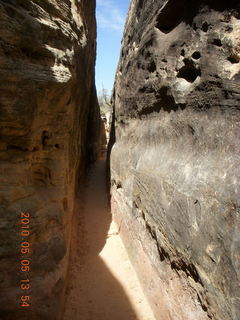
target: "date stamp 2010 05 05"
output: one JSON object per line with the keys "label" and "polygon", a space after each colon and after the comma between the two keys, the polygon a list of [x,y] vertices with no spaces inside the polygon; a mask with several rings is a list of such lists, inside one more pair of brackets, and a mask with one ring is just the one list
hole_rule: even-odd
{"label": "date stamp 2010 05 05", "polygon": [[20,223],[21,227],[20,232],[21,241],[20,246],[20,267],[21,273],[20,288],[22,292],[20,304],[22,308],[30,307],[30,303],[31,297],[29,293],[30,291],[30,276],[29,278],[31,264],[30,257],[31,252],[30,247],[29,237],[30,235],[30,220],[31,218],[29,213],[27,212],[21,212],[20,219]]}

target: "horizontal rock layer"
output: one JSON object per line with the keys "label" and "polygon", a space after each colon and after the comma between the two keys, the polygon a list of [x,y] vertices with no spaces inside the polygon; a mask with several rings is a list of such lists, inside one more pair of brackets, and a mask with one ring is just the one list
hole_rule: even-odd
{"label": "horizontal rock layer", "polygon": [[[56,319],[60,310],[67,266],[72,215],[74,210],[74,199],[84,168],[85,159],[95,159],[98,140],[98,131],[100,127],[99,112],[97,107],[94,77],[96,38],[95,1],[59,0],[32,1],[28,0],[1,0],[0,5],[0,129],[1,133],[0,150],[0,240],[1,244],[0,255],[1,292],[0,297],[0,319]],[[30,212],[30,236],[28,240],[31,247],[31,264],[29,273],[20,272],[20,261],[22,257],[20,251],[22,239],[20,235],[20,211]],[[24,295],[31,295],[31,308],[20,308],[20,297]],[[30,278],[30,291],[20,290],[20,280]]]}
{"label": "horizontal rock layer", "polygon": [[239,154],[240,138],[240,24],[239,5],[237,1],[196,1],[192,2],[171,0],[166,1],[132,0],[123,37],[121,56],[117,72],[113,97],[115,120],[112,130],[112,140],[116,140],[111,152],[111,176],[112,210],[132,260],[158,319],[170,320],[201,320],[205,319],[226,320],[238,320],[240,316],[240,186]]}

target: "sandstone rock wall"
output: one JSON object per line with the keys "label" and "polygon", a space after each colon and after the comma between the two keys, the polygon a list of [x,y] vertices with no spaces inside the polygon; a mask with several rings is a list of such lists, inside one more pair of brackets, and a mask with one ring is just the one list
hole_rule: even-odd
{"label": "sandstone rock wall", "polygon": [[240,172],[239,167],[240,123],[240,18],[238,1],[186,1],[168,0],[164,1],[132,0],[125,28],[119,65],[116,76],[114,99],[115,122],[112,131],[112,139],[116,135],[111,154],[112,211],[119,225],[122,237],[158,319],[171,320],[240,320]]}
{"label": "sandstone rock wall", "polygon": [[[98,136],[97,131],[100,127],[99,113],[97,107],[94,74],[96,40],[95,1],[81,0],[0,0],[0,132],[1,137],[0,144],[0,266],[0,318],[5,320],[22,319],[57,319],[61,304],[67,267],[72,214],[74,210],[74,199],[84,167],[85,159],[95,158]],[[29,212],[31,216],[30,225],[31,234],[29,240],[32,249],[30,271],[29,275],[19,271],[22,257],[20,253],[20,211]],[[20,297],[26,294],[31,296],[31,308],[20,308]],[[30,291],[20,290],[20,280],[30,278]]]}

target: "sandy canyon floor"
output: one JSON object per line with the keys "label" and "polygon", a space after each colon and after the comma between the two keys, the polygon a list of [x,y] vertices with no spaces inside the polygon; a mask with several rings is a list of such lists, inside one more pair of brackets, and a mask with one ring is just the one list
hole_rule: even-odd
{"label": "sandy canyon floor", "polygon": [[66,293],[66,305],[63,320],[131,320],[135,319],[142,320],[153,320],[155,319],[140,286],[138,279],[129,259],[118,232],[117,228],[112,219],[107,200],[107,193],[105,179],[105,159],[100,159],[89,171],[88,177],[80,198],[85,200],[78,203],[77,212],[75,216],[73,235],[68,287]]}

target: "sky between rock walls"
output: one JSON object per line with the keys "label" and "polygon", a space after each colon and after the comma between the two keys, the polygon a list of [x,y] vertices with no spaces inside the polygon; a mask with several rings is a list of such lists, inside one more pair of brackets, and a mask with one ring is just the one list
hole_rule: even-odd
{"label": "sky between rock walls", "polygon": [[96,81],[97,91],[99,92],[103,87],[108,90],[110,95],[112,90],[117,66],[120,54],[121,43],[123,32],[123,30],[128,10],[130,4],[130,0],[96,0],[97,4],[96,16],[97,18],[97,52],[96,75]]}

